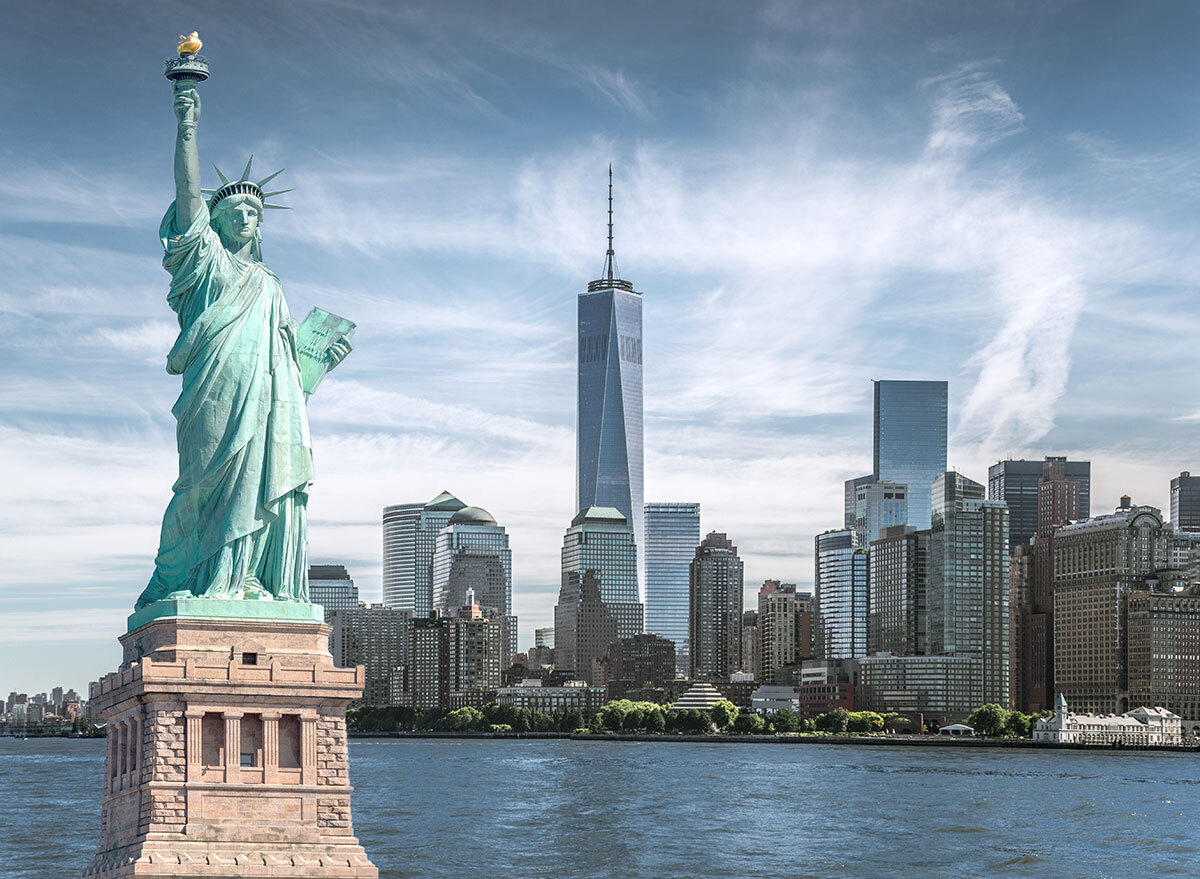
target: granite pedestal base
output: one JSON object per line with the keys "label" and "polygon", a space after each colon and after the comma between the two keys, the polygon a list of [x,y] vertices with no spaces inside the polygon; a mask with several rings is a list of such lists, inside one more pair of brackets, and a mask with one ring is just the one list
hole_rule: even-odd
{"label": "granite pedestal base", "polygon": [[375,879],[379,876],[352,831],[345,716],[345,705],[362,694],[363,668],[335,668],[327,647],[329,626],[311,620],[262,618],[256,618],[134,615],[131,631],[120,639],[125,657],[121,669],[93,685],[90,696],[109,724],[100,846],[82,875],[99,879],[126,877],[347,877]]}

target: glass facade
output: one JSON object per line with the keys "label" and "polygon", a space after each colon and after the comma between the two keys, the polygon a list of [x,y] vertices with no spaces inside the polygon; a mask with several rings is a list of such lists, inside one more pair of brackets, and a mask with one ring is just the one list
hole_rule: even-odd
{"label": "glass facade", "polygon": [[1065,480],[1079,484],[1079,505],[1078,518],[1088,518],[1090,514],[1090,461],[1067,461],[1065,457],[1047,456],[1043,461],[1027,460],[1003,460],[989,467],[987,498],[1005,502],[1010,512],[1010,547],[1027,544],[1038,531],[1038,487],[1043,477],[1046,463],[1062,463]]}
{"label": "glass facade", "polygon": [[411,503],[388,506],[383,511],[383,604],[388,607],[411,610],[417,618],[425,618],[434,607],[430,570],[437,535],[448,523],[452,516],[467,505],[446,491],[427,503]]}
{"label": "glass facade", "polygon": [[907,487],[903,484],[873,481],[858,485],[855,490],[855,515],[852,527],[856,534],[857,545],[867,547],[881,536],[885,528],[907,524]]}
{"label": "glass facade", "polygon": [[878,481],[899,483],[907,486],[908,500],[907,523],[920,530],[929,528],[931,520],[931,493],[933,481],[946,471],[948,384],[943,381],[904,381],[883,380],[874,382],[874,478]]}
{"label": "glass facade", "polygon": [[325,621],[329,623],[334,611],[356,609],[359,605],[359,595],[358,590],[345,567],[341,565],[322,565],[314,564],[309,567],[310,601],[314,604],[321,605],[324,610]]}
{"label": "glass facade", "polygon": [[868,551],[857,546],[853,530],[826,531],[815,538],[815,603],[818,619],[818,644],[819,658],[827,660],[855,659],[867,654],[868,583]]}
{"label": "glass facade", "polygon": [[645,540],[644,544],[646,631],[674,642],[676,667],[678,671],[686,673],[688,662],[689,567],[700,540],[700,505],[696,503],[646,503],[645,508]]}
{"label": "glass facade", "polygon": [[[616,638],[631,637],[644,631],[644,608],[639,600],[637,574],[637,554],[632,531],[623,514],[614,508],[591,507],[578,514],[564,535],[561,569],[564,589],[568,583],[582,584],[585,575],[592,575],[597,581],[600,602],[616,617]],[[556,649],[562,645],[565,633],[561,631],[556,615],[555,631]]]}
{"label": "glass facade", "polygon": [[1176,531],[1191,531],[1200,530],[1200,476],[1194,477],[1186,470],[1171,480],[1170,513],[1170,521]]}
{"label": "glass facade", "polygon": [[578,295],[577,475],[576,510],[607,506],[619,510],[631,525],[636,547],[643,545],[643,385],[642,346],[642,298],[627,281],[591,282],[588,292]]}

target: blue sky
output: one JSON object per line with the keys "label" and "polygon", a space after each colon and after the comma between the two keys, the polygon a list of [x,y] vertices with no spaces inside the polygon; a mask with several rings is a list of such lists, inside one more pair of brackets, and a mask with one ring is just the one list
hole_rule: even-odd
{"label": "blue sky", "polygon": [[171,93],[160,71],[180,32],[199,30],[211,65],[198,136],[203,168],[239,170],[250,152],[264,174],[282,166],[290,212],[271,212],[264,226],[264,259],[282,277],[293,315],[318,304],[357,321],[356,351],[310,401],[317,473],[310,504],[312,560],[346,562],[368,599],[379,597],[380,507],[452,492],[491,511],[511,533],[522,648],[552,618],[561,536],[573,513],[575,296],[603,267],[606,165],[615,164],[618,265],[645,295],[646,499],[701,501],[703,530],[725,530],[741,548],[749,587],[767,577],[810,583],[812,535],[841,522],[841,480],[870,470],[870,379],[947,379],[950,383],[950,463],[981,482],[997,457],[1062,453],[1093,460],[1093,512],[1104,512],[1126,491],[1138,502],[1167,505],[1170,476],[1200,465],[1200,403],[1195,346],[1200,117],[1194,4],[1015,3],[202,3],[42,4],[6,4],[0,47],[0,438],[4,502],[0,507],[0,689],[81,686],[119,661],[115,635],[148,577],[176,463],[171,408],[179,385],[163,368],[175,332],[155,230],[173,194]]}

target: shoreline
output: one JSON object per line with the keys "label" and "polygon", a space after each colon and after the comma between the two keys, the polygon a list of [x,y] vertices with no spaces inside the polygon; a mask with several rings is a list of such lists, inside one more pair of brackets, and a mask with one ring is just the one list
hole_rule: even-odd
{"label": "shoreline", "polygon": [[350,739],[475,739],[540,740],[553,739],[590,742],[641,742],[800,745],[895,746],[985,748],[1028,750],[1066,750],[1111,753],[1200,753],[1200,746],[1191,745],[1121,746],[1036,742],[1030,739],[996,738],[979,736],[901,735],[871,736],[839,735],[752,735],[720,734],[704,735],[530,732],[524,733],[499,733],[476,731],[426,731],[398,732],[349,732]]}

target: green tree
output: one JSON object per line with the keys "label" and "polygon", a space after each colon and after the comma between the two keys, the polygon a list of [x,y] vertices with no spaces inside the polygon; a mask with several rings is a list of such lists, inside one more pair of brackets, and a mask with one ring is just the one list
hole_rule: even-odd
{"label": "green tree", "polygon": [[557,717],[557,727],[559,731],[569,733],[582,728],[585,726],[585,719],[581,710],[576,708],[570,708],[562,711]]}
{"label": "green tree", "polygon": [[687,709],[671,713],[669,722],[669,726],[672,731],[684,734],[706,734],[712,731],[713,725],[712,719],[708,712],[697,709]]}
{"label": "green tree", "polygon": [[655,705],[652,709],[648,709],[645,714],[645,731],[649,733],[658,734],[665,732],[666,728],[666,713],[662,706]]}
{"label": "green tree", "polygon": [[967,722],[975,731],[977,735],[992,736],[1003,735],[1009,718],[1009,712],[998,704],[990,703],[978,708],[969,715]]}
{"label": "green tree", "polygon": [[872,733],[882,731],[884,724],[884,718],[876,712],[868,711],[850,713],[847,724],[848,731],[852,733]]}
{"label": "green tree", "polygon": [[840,706],[832,711],[820,714],[816,719],[815,725],[817,730],[835,734],[844,734],[848,728],[850,712]]}
{"label": "green tree", "polygon": [[796,711],[790,708],[775,711],[770,717],[769,724],[772,730],[777,733],[794,733],[800,731],[800,719]]}
{"label": "green tree", "polygon": [[756,713],[748,712],[739,714],[733,725],[733,731],[742,734],[760,734],[764,732],[767,725],[763,717]]}
{"label": "green tree", "polygon": [[1022,712],[1014,710],[1010,712],[1005,724],[1004,730],[1005,736],[1024,738],[1030,736],[1031,722],[1031,718]]}
{"label": "green tree", "polygon": [[710,710],[709,713],[715,726],[720,730],[724,730],[732,725],[738,716],[738,709],[733,703],[726,699],[718,701]]}

